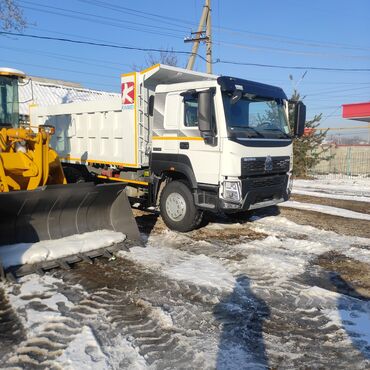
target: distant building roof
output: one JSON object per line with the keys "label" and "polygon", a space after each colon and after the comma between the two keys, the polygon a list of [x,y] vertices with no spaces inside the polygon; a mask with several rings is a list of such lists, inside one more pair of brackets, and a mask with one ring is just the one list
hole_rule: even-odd
{"label": "distant building roof", "polygon": [[120,96],[120,94],[116,93],[94,90],[83,88],[80,84],[76,83],[58,80],[54,80],[38,77],[31,77],[30,79],[26,79],[24,83],[20,83],[19,90],[20,114],[25,115],[29,115],[29,105],[34,104],[42,106],[65,104],[74,102],[91,101],[91,100],[102,101],[110,100],[115,97]]}
{"label": "distant building roof", "polygon": [[343,118],[345,118],[355,120],[369,122],[370,124],[370,102],[365,102],[361,103],[345,104],[342,105],[343,109]]}

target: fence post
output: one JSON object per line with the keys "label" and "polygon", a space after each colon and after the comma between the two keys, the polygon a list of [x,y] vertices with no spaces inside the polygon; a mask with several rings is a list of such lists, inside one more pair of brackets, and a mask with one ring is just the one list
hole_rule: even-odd
{"label": "fence post", "polygon": [[347,176],[351,176],[351,149],[353,148],[349,147],[347,149]]}

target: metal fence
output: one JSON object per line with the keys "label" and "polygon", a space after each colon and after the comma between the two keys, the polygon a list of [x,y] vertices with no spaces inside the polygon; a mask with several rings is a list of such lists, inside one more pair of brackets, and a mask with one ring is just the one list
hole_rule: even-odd
{"label": "metal fence", "polygon": [[317,175],[324,175],[332,177],[352,176],[369,177],[370,179],[370,145],[354,145],[352,146],[333,146],[325,153],[324,157],[331,156],[332,158],[328,160],[321,160],[315,167],[310,170],[310,175],[314,176]]}

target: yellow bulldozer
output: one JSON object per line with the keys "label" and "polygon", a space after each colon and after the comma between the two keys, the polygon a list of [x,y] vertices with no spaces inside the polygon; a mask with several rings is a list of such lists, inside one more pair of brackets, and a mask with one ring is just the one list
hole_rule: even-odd
{"label": "yellow bulldozer", "polygon": [[58,155],[49,145],[50,139],[54,132],[54,128],[47,125],[35,127],[20,121],[19,108],[19,82],[26,77],[22,71],[6,68],[0,68],[0,248],[7,245],[7,251],[11,251],[10,245],[18,243],[32,243],[44,240],[61,238],[72,235],[99,230],[112,230],[121,232],[126,235],[127,240],[140,241],[139,232],[127,197],[124,190],[125,185],[121,183],[98,183],[98,179],[91,182],[67,183]]}

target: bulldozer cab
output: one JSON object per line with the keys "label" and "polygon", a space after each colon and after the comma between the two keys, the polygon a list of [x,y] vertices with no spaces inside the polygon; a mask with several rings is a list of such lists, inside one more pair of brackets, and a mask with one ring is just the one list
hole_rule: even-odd
{"label": "bulldozer cab", "polygon": [[19,91],[18,87],[19,79],[24,78],[25,74],[21,71],[9,68],[0,68],[0,127],[8,127],[17,128],[19,125]]}

